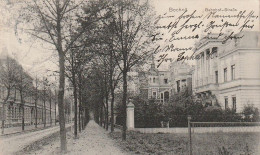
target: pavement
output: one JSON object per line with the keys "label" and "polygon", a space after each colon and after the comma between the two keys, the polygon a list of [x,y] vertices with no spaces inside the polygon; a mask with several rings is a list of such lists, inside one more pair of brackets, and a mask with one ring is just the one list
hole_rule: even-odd
{"label": "pavement", "polygon": [[[101,127],[92,120],[91,120],[86,127],[80,134],[79,132],[79,138],[77,139],[73,138],[73,133],[69,132],[72,134],[67,136],[67,142],[68,152],[65,154],[72,155],[120,155],[127,154],[118,148],[118,147],[115,143],[115,141],[108,137],[108,135],[109,131],[107,131],[103,128]],[[35,152],[31,153],[32,154],[46,155],[53,154],[60,154],[60,149],[59,145],[60,145],[59,141],[56,141],[52,143],[45,146],[39,150]]]}

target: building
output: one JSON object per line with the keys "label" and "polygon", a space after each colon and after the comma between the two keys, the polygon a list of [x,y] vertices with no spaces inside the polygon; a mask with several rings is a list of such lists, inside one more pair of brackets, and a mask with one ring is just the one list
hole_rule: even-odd
{"label": "building", "polygon": [[[46,118],[46,123],[55,122],[55,114],[56,104],[53,98],[54,96],[52,93],[52,98],[48,97],[50,93],[46,90],[37,89],[38,95],[37,104],[35,104],[36,100],[36,89],[33,85],[33,79],[27,74],[23,74],[25,78],[23,79],[24,83],[22,85],[24,88],[26,84],[27,91],[23,93],[23,103],[22,105],[20,92],[18,88],[19,83],[18,78],[12,82],[12,86],[10,90],[10,94],[8,96],[8,90],[6,86],[4,86],[4,80],[8,80],[2,76],[5,76],[0,73],[1,78],[0,89],[0,121],[4,120],[5,127],[18,126],[22,125],[23,109],[24,107],[24,121],[25,125],[30,125],[36,123],[36,117],[37,119],[37,124],[43,123]],[[21,66],[13,59],[9,57],[1,57],[0,60],[1,64],[8,63],[9,59],[13,63],[8,66],[12,66],[12,64],[16,64],[14,68],[9,72],[15,73],[16,76],[22,74],[23,70],[18,70],[21,72],[15,72],[16,69]],[[4,70],[1,70],[3,74]],[[37,112],[37,118],[36,115],[36,110]],[[6,99],[8,100],[4,103]],[[3,65],[0,66],[3,67]]]}
{"label": "building", "polygon": [[142,97],[143,98],[147,99],[151,99],[153,98],[163,103],[165,103],[169,101],[170,100],[170,96],[176,94],[180,92],[185,88],[187,87],[191,90],[192,83],[191,77],[192,79],[192,67],[189,65],[185,63],[179,62],[175,62],[177,61],[170,63],[170,64],[167,70],[163,71],[158,70],[155,66],[154,60],[152,60],[151,66],[147,72],[139,72],[140,93]]}
{"label": "building", "polygon": [[184,88],[188,87],[188,88],[191,92],[192,86],[192,66],[189,65],[183,62],[179,61],[175,61],[171,63],[169,67],[169,71],[170,71],[172,94],[175,94],[181,92]]}
{"label": "building", "polygon": [[152,62],[150,67],[148,71],[146,72],[139,72],[139,81],[140,85],[139,87],[140,91],[140,95],[145,99],[154,99],[163,103],[168,102],[170,98],[171,92],[171,86],[170,82],[171,82],[170,72],[168,71],[159,71],[155,66],[154,59],[152,59]]}
{"label": "building", "polygon": [[[47,96],[45,102],[44,99],[40,98],[37,101],[37,105],[35,105],[35,101],[34,96],[27,96],[24,100],[24,117],[25,125],[28,125],[35,124],[36,120],[36,106],[37,108],[37,124],[41,124],[43,123],[45,118],[46,118],[46,123],[55,122],[55,102],[52,98],[52,102]],[[0,117],[2,121],[3,117],[5,121],[5,127],[17,126],[21,125],[22,121],[22,110],[23,106],[21,103],[20,96],[18,91],[14,89],[11,90],[11,94],[9,98],[6,103],[3,103],[4,99],[6,96],[6,88],[2,87],[0,87],[1,91],[0,100]],[[4,112],[4,117],[3,116],[3,110]],[[4,110],[3,109],[4,106]]]}
{"label": "building", "polygon": [[207,104],[213,105],[218,102],[223,109],[232,109],[237,112],[241,112],[244,106],[248,104],[252,104],[260,109],[260,44],[259,46],[260,41],[259,32],[252,32],[246,31],[235,34],[236,38],[230,39],[225,43],[224,43],[222,38],[217,37],[217,34],[211,34],[206,36],[195,44],[195,51],[196,65],[193,71],[192,80],[193,90],[197,97]]}

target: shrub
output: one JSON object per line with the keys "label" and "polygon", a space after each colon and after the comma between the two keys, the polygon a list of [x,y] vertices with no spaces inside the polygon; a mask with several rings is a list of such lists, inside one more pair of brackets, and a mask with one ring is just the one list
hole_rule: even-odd
{"label": "shrub", "polygon": [[137,97],[133,99],[133,102],[135,106],[135,126],[137,127],[146,128],[157,127],[161,127],[161,121],[165,120],[164,119],[164,116],[162,106],[162,104],[157,102],[154,100],[141,100],[141,99]]}
{"label": "shrub", "polygon": [[254,107],[254,105],[252,104],[246,104],[248,105],[244,106],[242,113],[244,117],[243,116],[244,120],[244,121],[249,122],[255,122],[260,121],[259,116],[259,112],[258,108]]}
{"label": "shrub", "polygon": [[223,117],[223,111],[220,107],[216,106],[208,106],[210,107],[206,107],[204,113],[204,115],[202,117],[203,121],[208,122],[214,122],[223,121],[222,115]]}
{"label": "shrub", "polygon": [[240,122],[242,119],[240,115],[233,110],[227,109],[225,111],[224,109],[223,116],[223,121],[226,122]]}

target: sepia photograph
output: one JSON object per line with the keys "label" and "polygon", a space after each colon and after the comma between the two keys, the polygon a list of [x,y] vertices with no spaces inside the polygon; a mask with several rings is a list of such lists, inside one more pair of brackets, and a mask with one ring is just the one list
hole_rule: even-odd
{"label": "sepia photograph", "polygon": [[168,155],[260,155],[260,4],[259,0],[104,0],[0,0],[0,155]]}

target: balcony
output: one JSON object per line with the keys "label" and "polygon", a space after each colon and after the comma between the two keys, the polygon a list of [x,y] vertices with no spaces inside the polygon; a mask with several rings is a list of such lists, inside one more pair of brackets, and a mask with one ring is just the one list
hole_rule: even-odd
{"label": "balcony", "polygon": [[201,79],[197,80],[196,79],[195,88],[196,93],[205,92],[205,91],[214,90],[218,90],[218,83],[215,83],[215,77],[213,76],[208,76],[210,77],[205,77]]}

